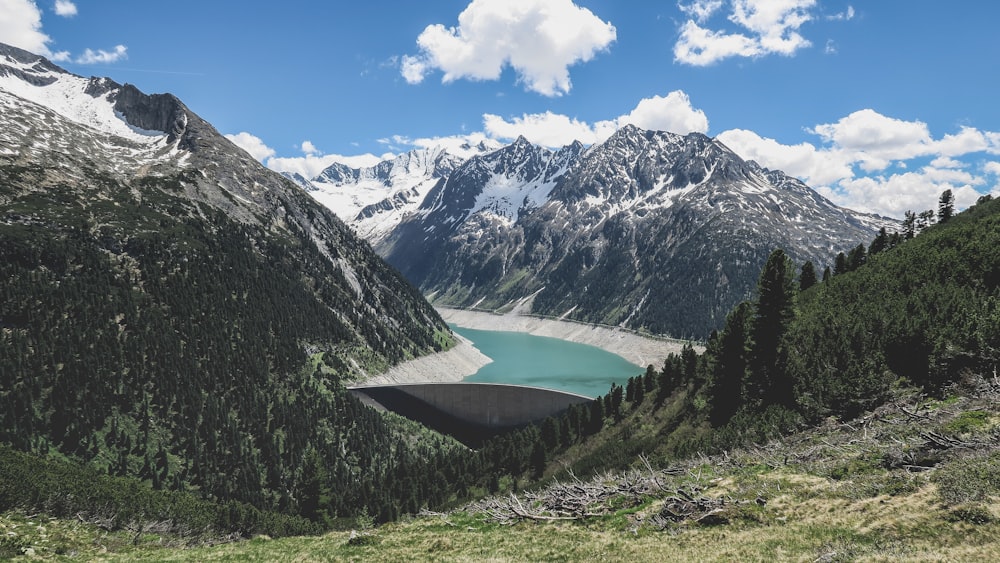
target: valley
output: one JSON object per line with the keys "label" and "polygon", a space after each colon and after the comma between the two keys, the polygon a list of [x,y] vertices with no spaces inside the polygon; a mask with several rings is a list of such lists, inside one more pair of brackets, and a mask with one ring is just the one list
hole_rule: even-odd
{"label": "valley", "polygon": [[[100,560],[611,560],[990,560],[1000,554],[1000,201],[962,160],[959,145],[996,156],[1000,135],[968,128],[935,140],[924,123],[882,119],[872,109],[802,131],[823,137],[823,147],[786,146],[750,131],[714,133],[683,91],[672,92],[615,119],[592,123],[548,114],[481,114],[487,135],[409,137],[387,129],[358,156],[324,153],[310,140],[295,141],[302,159],[284,159],[249,133],[225,134],[172,93],[148,93],[128,82],[70,72],[87,60],[37,44],[34,51],[11,44],[0,24],[0,556]],[[433,38],[467,41],[460,27],[428,26],[418,55],[363,55],[344,77],[404,69],[379,91],[441,91],[422,76],[443,63]],[[347,137],[363,129],[375,98],[335,120],[340,84],[308,120]],[[467,11],[520,9],[489,33],[576,7],[576,3],[474,1]],[[275,74],[259,85],[281,84],[286,97],[268,99],[268,113],[283,125],[314,82]],[[490,91],[446,70],[442,87],[507,108],[524,107],[521,92]],[[504,54],[523,89],[568,102],[569,78],[547,85]],[[195,84],[206,97],[220,87],[214,72],[150,72]],[[731,3],[699,2],[672,6],[700,22]],[[845,207],[878,186],[886,190],[865,212]],[[261,117],[241,109],[236,95],[220,124]],[[853,9],[815,19],[827,25],[854,17]],[[975,172],[999,180],[1000,166],[989,161]],[[50,10],[75,16],[76,4],[60,0]],[[422,107],[412,118],[451,113]],[[676,120],[652,119],[667,108]],[[386,115],[410,104],[382,106]]]}

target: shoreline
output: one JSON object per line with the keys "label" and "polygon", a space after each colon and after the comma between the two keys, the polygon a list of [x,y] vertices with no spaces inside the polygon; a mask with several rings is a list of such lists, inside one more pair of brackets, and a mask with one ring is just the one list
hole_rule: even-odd
{"label": "shoreline", "polygon": [[[645,337],[624,329],[529,316],[514,312],[503,314],[439,307],[435,309],[446,322],[468,329],[527,333],[536,336],[550,337],[592,346],[619,356],[643,369],[650,364],[658,369],[670,353],[680,354],[684,342]],[[364,378],[353,385],[386,385],[410,383],[436,383],[459,382],[493,361],[474,346],[471,341],[456,333],[457,345],[450,350],[421,357],[401,363],[380,374]]]}
{"label": "shoreline", "polygon": [[475,373],[482,367],[494,361],[483,354],[467,339],[455,333],[456,345],[449,350],[413,359],[394,366],[382,374],[367,377],[352,385],[385,385],[411,383],[439,383],[458,382]]}
{"label": "shoreline", "polygon": [[670,353],[679,354],[684,343],[676,340],[664,340],[642,336],[629,330],[581,323],[577,322],[542,318],[515,313],[500,314],[462,309],[454,309],[438,306],[436,310],[446,322],[468,329],[519,332],[540,336],[551,337],[596,347],[619,356],[644,369],[651,364],[658,369]]}

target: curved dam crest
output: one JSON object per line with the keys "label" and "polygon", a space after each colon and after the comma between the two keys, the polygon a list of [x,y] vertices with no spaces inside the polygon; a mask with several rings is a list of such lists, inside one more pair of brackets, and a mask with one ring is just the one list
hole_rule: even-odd
{"label": "curved dam crest", "polygon": [[416,383],[411,384],[360,386],[351,387],[347,389],[364,403],[379,409],[389,410],[422,423],[435,430],[450,435],[469,445],[478,445],[483,440],[502,431],[536,422],[559,413],[576,404],[588,403],[594,399],[582,395],[542,388],[517,385],[490,383]]}
{"label": "curved dam crest", "polygon": [[[459,343],[451,350],[405,362],[380,375],[374,376],[348,389],[364,403],[399,414],[474,446],[487,437],[558,414],[572,405],[591,401],[590,395],[604,395],[614,380],[621,384],[629,377],[640,374],[644,365],[659,365],[671,353],[678,353],[683,345],[682,341],[647,337],[619,329],[524,316],[515,312],[502,315],[437,307],[438,311],[454,328]],[[636,368],[614,373],[601,361],[602,369],[608,371],[596,378],[565,372],[566,366],[531,360],[524,362],[531,355],[530,348],[515,351],[517,363],[531,365],[533,373],[523,373],[512,377],[478,374],[487,365],[517,373],[525,370],[523,365],[510,365],[508,356],[494,365],[494,359],[511,354],[501,347],[484,355],[477,344],[462,336],[470,332],[485,331],[503,334],[519,333],[591,346],[622,358]],[[574,351],[562,349],[558,364],[570,364],[587,357]],[[587,380],[605,378],[597,387]],[[584,360],[590,368],[599,363]],[[552,390],[553,385],[565,390]]]}

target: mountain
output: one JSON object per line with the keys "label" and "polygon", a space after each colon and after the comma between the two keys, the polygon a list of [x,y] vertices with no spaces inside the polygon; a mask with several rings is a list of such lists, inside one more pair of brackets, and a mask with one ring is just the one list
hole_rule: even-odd
{"label": "mountain", "polygon": [[[234,500],[316,516],[312,483],[335,491],[325,509],[347,515],[364,509],[383,520],[397,514],[404,495],[386,484],[402,462],[422,468],[428,444],[410,429],[403,444],[392,424],[349,397],[341,382],[451,345],[451,332],[416,290],[340,220],[287,179],[263,167],[170,94],[148,94],[105,78],[83,78],[69,73],[37,55],[0,44],[0,308],[0,441],[31,452],[74,457],[110,474],[142,478],[157,488],[193,489],[214,500]],[[418,505],[429,501],[428,491],[448,486],[442,483],[404,494]],[[400,480],[396,488],[418,485]]]}
{"label": "mountain", "polygon": [[406,214],[417,209],[431,189],[440,181],[448,176],[469,157],[499,148],[499,144],[491,141],[483,141],[475,145],[467,143],[448,148],[441,146],[413,150],[377,164],[371,167],[353,168],[341,163],[334,163],[312,179],[291,176],[293,180],[310,192],[312,196],[350,223],[361,236],[373,243],[380,241],[399,223]]}
{"label": "mountain", "polygon": [[587,148],[577,143],[555,151],[536,146],[521,138],[506,147],[468,159],[435,185],[389,234],[371,238],[375,248],[437,304],[503,310],[528,304],[533,313],[701,339],[720,326],[729,308],[752,295],[757,275],[772,248],[783,248],[799,264],[809,260],[821,268],[839,251],[846,251],[872,236],[881,227],[896,228],[896,221],[839,208],[798,180],[742,159],[718,141],[696,133],[684,136],[626,126],[604,142]]}
{"label": "mountain", "polygon": [[[285,559],[292,550],[302,559],[345,559],[424,560],[430,550],[446,549],[450,560],[480,559],[484,552],[514,560],[607,559],[613,537],[616,557],[633,561],[745,559],[772,559],[777,548],[786,559],[838,560],[842,554],[898,559],[900,552],[950,560],[996,560],[1000,555],[998,536],[1000,382],[995,378],[1000,344],[1000,201],[985,195],[972,207],[909,236],[878,236],[851,268],[804,290],[792,280],[788,258],[779,250],[769,256],[755,300],[731,310],[724,329],[708,342],[702,355],[689,347],[592,403],[574,406],[562,415],[497,438],[467,456],[496,461],[481,465],[492,495],[449,511],[425,513],[390,526],[276,541],[234,542],[195,551],[164,547],[195,542],[172,540],[166,517],[157,516],[157,534],[136,535],[134,521],[123,541],[113,542],[116,532],[80,523],[79,503],[95,496],[105,503],[125,496],[111,479],[69,473],[59,463],[40,463],[0,450],[0,493],[4,492],[3,472],[13,473],[5,494],[30,514],[45,514],[45,527],[25,525],[26,517],[15,512],[0,515],[0,526],[7,526],[6,554],[22,555],[29,545],[40,555],[112,551],[120,557],[162,555],[162,559]],[[163,502],[177,512],[191,511],[191,503]],[[38,502],[55,488],[59,502]],[[145,494],[138,506],[151,506],[157,495]],[[794,309],[794,314],[773,316],[774,307]],[[763,332],[775,331],[778,339],[761,338]]]}

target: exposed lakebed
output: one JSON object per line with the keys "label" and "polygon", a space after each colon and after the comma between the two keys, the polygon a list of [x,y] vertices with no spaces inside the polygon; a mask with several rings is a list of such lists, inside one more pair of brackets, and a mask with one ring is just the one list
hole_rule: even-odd
{"label": "exposed lakebed", "polygon": [[525,333],[469,329],[452,325],[453,331],[473,342],[474,346],[493,361],[463,380],[469,382],[514,384],[548,388],[594,397],[606,394],[613,382],[623,385],[629,377],[642,374],[645,369],[631,363],[619,356],[595,347],[554,338],[537,336]]}

